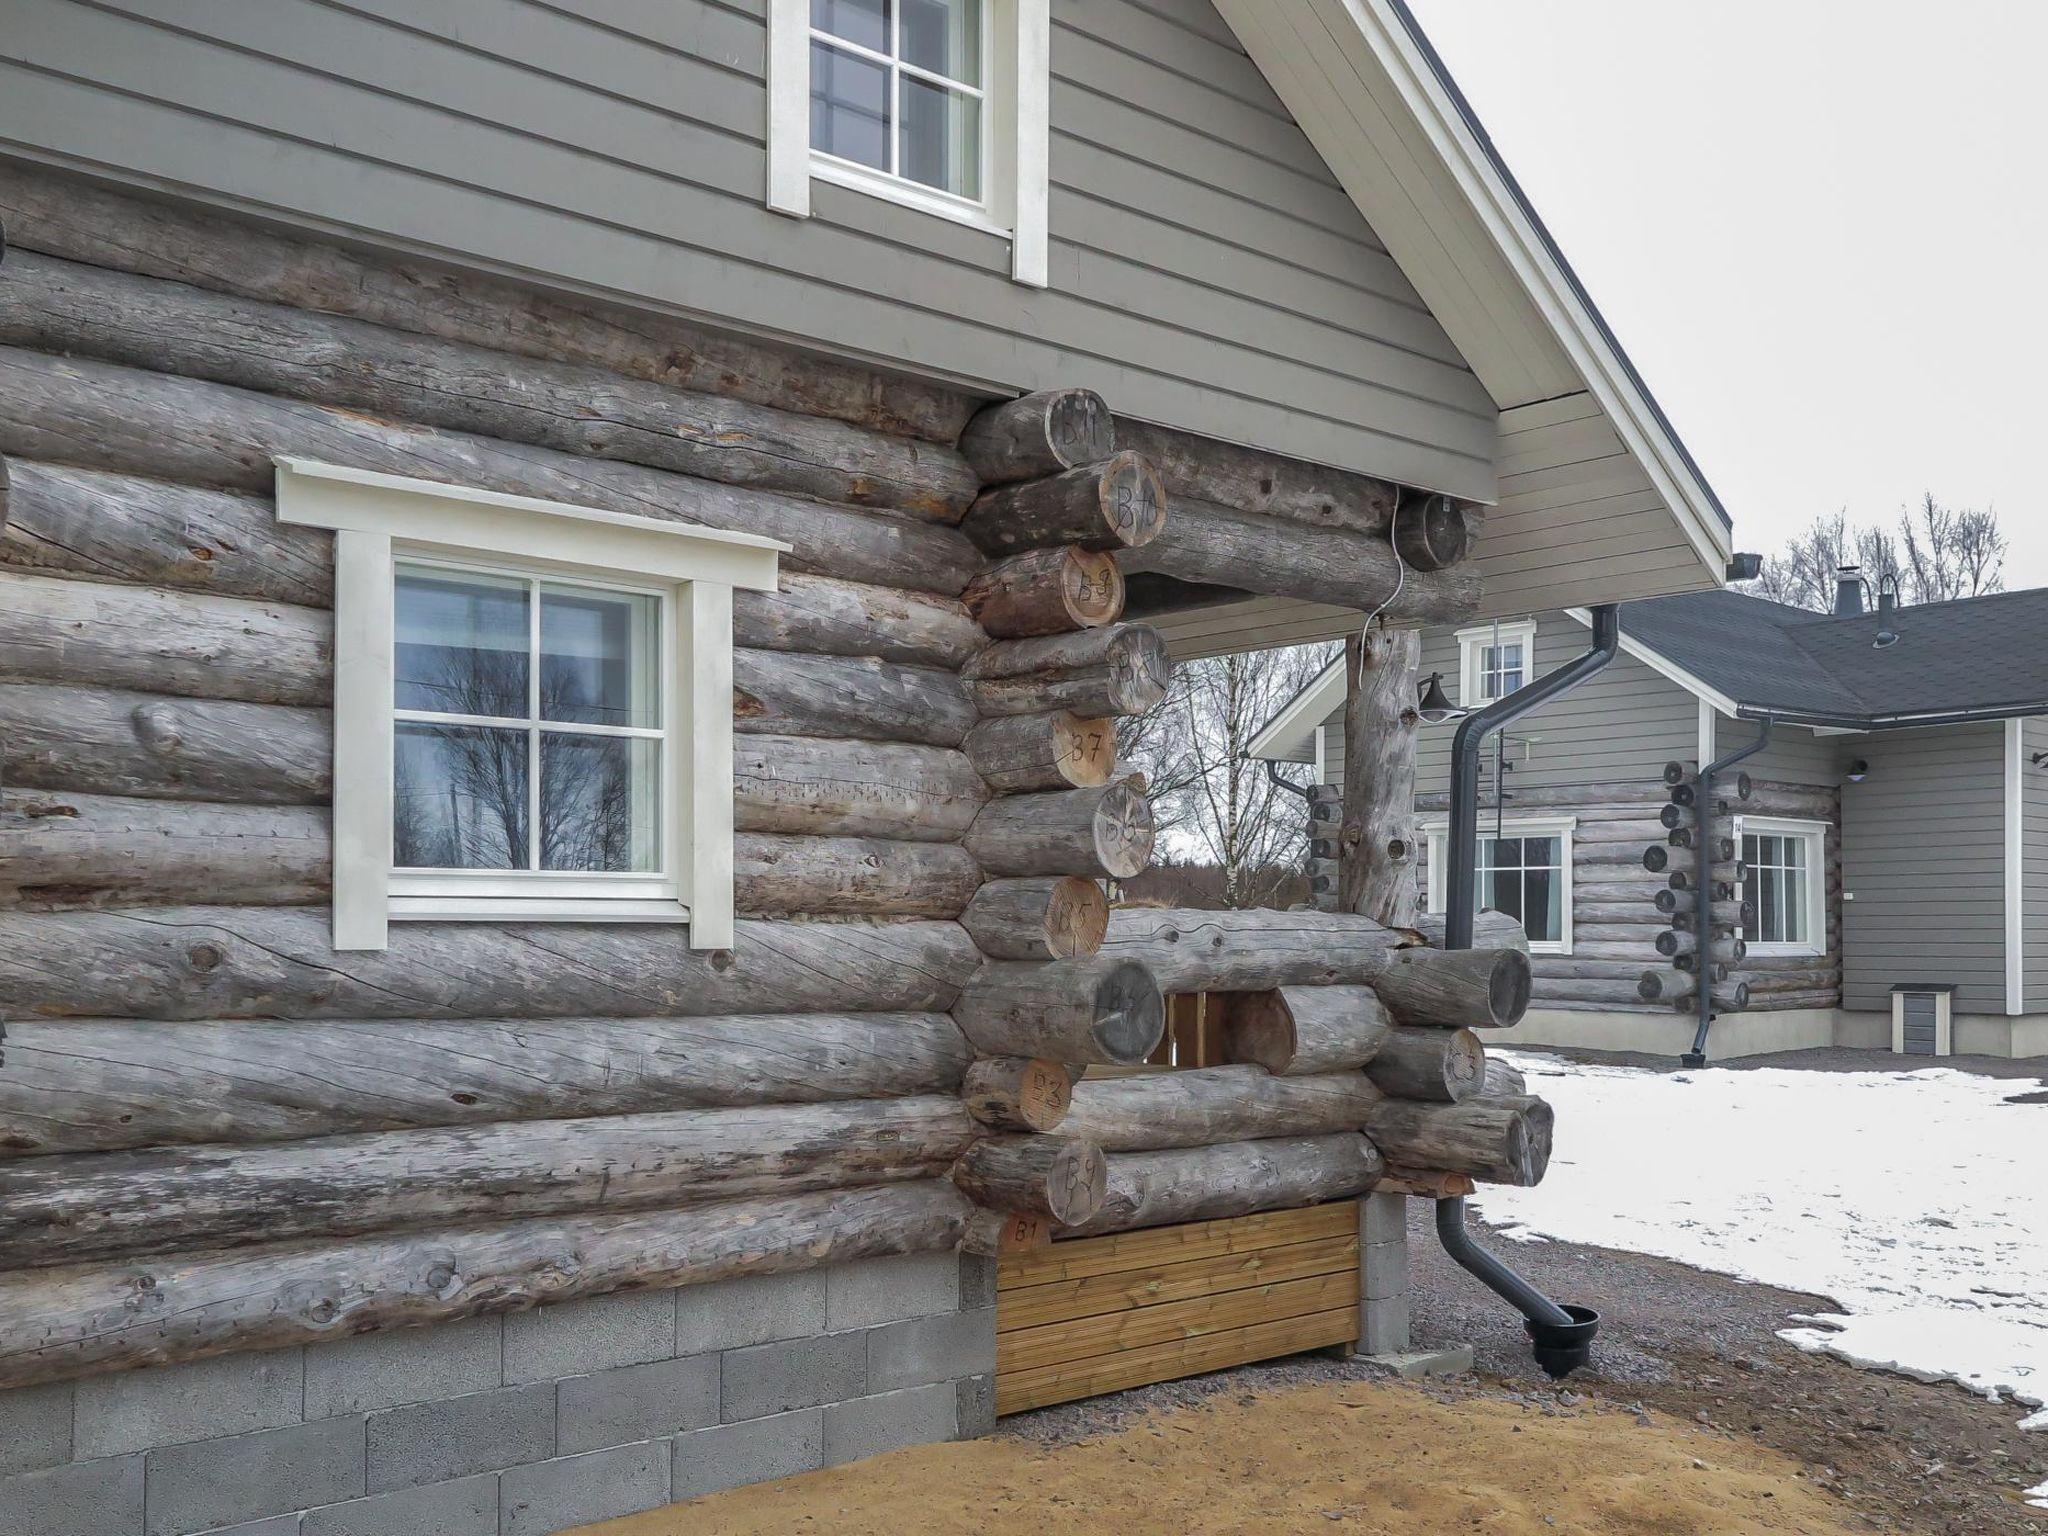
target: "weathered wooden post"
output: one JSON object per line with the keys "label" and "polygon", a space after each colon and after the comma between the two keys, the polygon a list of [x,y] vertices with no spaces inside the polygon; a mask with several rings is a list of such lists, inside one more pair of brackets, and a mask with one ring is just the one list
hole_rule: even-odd
{"label": "weathered wooden post", "polygon": [[1376,629],[1346,640],[1345,776],[1339,850],[1339,907],[1392,927],[1412,926],[1417,914],[1415,799],[1419,633],[1412,629]]}

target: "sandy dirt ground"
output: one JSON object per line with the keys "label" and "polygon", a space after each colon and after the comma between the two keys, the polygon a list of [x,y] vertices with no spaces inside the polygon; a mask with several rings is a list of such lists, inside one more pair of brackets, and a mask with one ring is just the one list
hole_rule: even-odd
{"label": "sandy dirt ground", "polygon": [[1099,1536],[1222,1536],[1226,1533],[1301,1536],[1333,1530],[1426,1536],[1582,1533],[1586,1536],[1774,1532],[1821,1536],[1853,1530],[1841,1505],[1805,1479],[1790,1458],[1658,1415],[1560,1408],[1475,1396],[1449,1401],[1405,1383],[1361,1380],[1300,1385],[1151,1412],[1106,1436],[1050,1445],[1013,1435],[915,1449],[587,1528],[586,1536],[758,1536],[816,1532],[844,1536]]}

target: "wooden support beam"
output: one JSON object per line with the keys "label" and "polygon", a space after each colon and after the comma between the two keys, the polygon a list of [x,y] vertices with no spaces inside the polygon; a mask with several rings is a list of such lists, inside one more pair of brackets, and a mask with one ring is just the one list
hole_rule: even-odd
{"label": "wooden support beam", "polygon": [[1409,927],[1417,914],[1418,835],[1414,808],[1418,716],[1416,708],[1420,642],[1419,631],[1378,629],[1346,639],[1345,771],[1339,844],[1339,910],[1361,914],[1389,927]]}

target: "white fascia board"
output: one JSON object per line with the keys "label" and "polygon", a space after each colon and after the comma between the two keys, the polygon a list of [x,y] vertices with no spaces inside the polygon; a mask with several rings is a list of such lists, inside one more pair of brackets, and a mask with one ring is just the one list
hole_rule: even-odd
{"label": "white fascia board", "polygon": [[1290,761],[1316,727],[1345,701],[1344,657],[1340,654],[1257,735],[1246,750],[1248,757]]}
{"label": "white fascia board", "polygon": [[2016,716],[2005,720],[2003,764],[2004,772],[2004,908],[2005,1012],[2016,1016],[2025,1012],[2024,977],[2024,752],[2023,743],[2024,721]]}
{"label": "white fascia board", "polygon": [[[1712,687],[1642,643],[1631,638],[1624,630],[1620,637],[1620,649],[1729,717],[1737,717],[1739,704],[1728,695]],[[1590,611],[1582,608],[1566,609],[1567,615],[1590,629],[1592,622]]]}

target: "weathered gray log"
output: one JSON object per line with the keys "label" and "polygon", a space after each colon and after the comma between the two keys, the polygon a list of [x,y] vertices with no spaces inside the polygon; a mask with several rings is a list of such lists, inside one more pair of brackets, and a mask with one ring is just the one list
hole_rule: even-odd
{"label": "weathered gray log", "polygon": [[[1665,929],[1655,935],[1654,946],[1658,954],[1670,957],[1695,956],[1697,948],[1697,937],[1691,930]],[[1747,956],[1747,942],[1738,935],[1710,941],[1709,952],[1712,959],[1724,962],[1740,962]]]}
{"label": "weathered gray log", "polygon": [[1275,1074],[1296,1075],[1360,1068],[1370,1062],[1391,1029],[1391,1020],[1375,992],[1368,986],[1292,986],[1233,996],[1227,1018],[1226,1047],[1232,1061],[1256,1064]]}
{"label": "weathered gray log", "polygon": [[742,913],[957,918],[981,884],[981,870],[959,844],[888,839],[739,833],[734,838],[735,905]]}
{"label": "weathered gray log", "polygon": [[179,902],[200,899],[256,904],[293,905],[324,901],[330,888],[331,834],[326,810],[307,806],[253,806],[16,790],[0,801],[0,906],[42,909]]}
{"label": "weathered gray log", "polygon": [[1550,1158],[1554,1117],[1550,1106],[1542,1098],[1472,1098],[1454,1104],[1432,1104],[1387,1096],[1372,1108],[1365,1133],[1388,1161],[1399,1166],[1462,1173],[1481,1181],[1529,1188],[1541,1182]]}
{"label": "weathered gray log", "polygon": [[844,509],[770,491],[730,486],[627,463],[406,424],[173,375],[0,347],[0,453],[264,494],[275,485],[274,455],[289,455],[695,525],[762,533],[792,544],[785,568],[956,596],[983,562],[958,530],[918,520]]}
{"label": "weathered gray log", "polygon": [[1354,1197],[1368,1192],[1385,1171],[1381,1157],[1370,1141],[1352,1131],[1317,1137],[1271,1139],[1176,1150],[1118,1154],[1109,1158],[1109,1188],[1099,1214],[1067,1235],[1082,1236],[1177,1223],[1214,1219]]}
{"label": "weathered gray log", "polygon": [[986,963],[966,986],[952,1012],[968,1041],[983,1055],[1043,1058],[1067,1064],[1131,1065],[1144,1060],[1156,1048],[1164,1032],[1164,998],[1158,984],[1144,966],[1128,961],[1097,956],[1047,962],[1001,961]]}
{"label": "weathered gray log", "polygon": [[[1669,1003],[1682,1008],[1691,1007],[1698,990],[1698,976],[1672,969],[1642,971],[1636,986],[1636,996],[1644,1002]],[[1730,979],[1712,986],[1711,997],[1714,1007],[1737,1011],[1748,1006],[1749,992],[1747,981]]]}
{"label": "weathered gray log", "polygon": [[1528,1095],[1527,1081],[1522,1071],[1501,1057],[1489,1054],[1485,1061],[1480,1096],[1488,1098],[1518,1098]]}
{"label": "weathered gray log", "polygon": [[0,461],[0,565],[317,607],[331,607],[333,582],[332,533],[278,522],[270,499],[17,459]]}
{"label": "weathered gray log", "polygon": [[543,292],[526,284],[395,254],[348,247],[323,236],[293,233],[201,206],[124,194],[64,173],[13,161],[0,166],[0,217],[14,246],[82,262],[535,357],[595,365],[629,377],[724,395],[950,445],[980,402],[947,386],[699,325],[672,315]]}
{"label": "weathered gray log", "polygon": [[1034,1213],[994,1211],[976,1208],[960,1241],[963,1253],[993,1258],[1010,1257],[1045,1247],[1051,1242],[1051,1225],[1045,1218]]}
{"label": "weathered gray log", "polygon": [[[1709,960],[1703,970],[1709,985],[1717,985],[1727,980],[1731,970],[1727,963]],[[1673,956],[1670,962],[1674,969],[1696,976],[1700,975],[1703,969],[1692,955]]]}
{"label": "weathered gray log", "polygon": [[990,484],[1040,478],[1109,459],[1116,451],[1117,425],[1103,397],[1087,389],[1052,389],[981,409],[961,433],[959,448],[981,480]]}
{"label": "weathered gray log", "polygon": [[287,1141],[377,1130],[656,1111],[905,1097],[956,1092],[972,1053],[952,1018],[938,1012],[440,1022],[402,1020],[141,1022],[114,1020],[15,1021],[7,1025],[5,1071],[0,1073],[0,1156],[107,1151],[156,1145]]}
{"label": "weathered gray log", "polygon": [[988,715],[1033,714],[1065,709],[1085,718],[1142,714],[1164,698],[1172,668],[1164,640],[1153,628],[1124,624],[1063,635],[995,643],[967,664],[961,673],[978,708]]}
{"label": "weathered gray log", "polygon": [[1283,1137],[1306,1137],[1361,1129],[1380,1092],[1356,1070],[1279,1078],[1254,1065],[1231,1065],[1087,1080],[1076,1085],[1064,1132],[1097,1143],[1107,1152],[1154,1150]]}
{"label": "weathered gray log", "polygon": [[1376,993],[1400,1024],[1482,1028],[1509,1028],[1519,1022],[1530,1004],[1531,973],[1528,954],[1519,949],[1477,949],[1452,951],[1410,946],[1395,952],[1385,970],[1371,981]]}
{"label": "weathered gray log", "polygon": [[879,506],[945,522],[957,521],[974,496],[978,478],[957,451],[933,443],[881,434],[838,421],[628,377],[588,365],[519,356],[483,346],[393,331],[387,327],[20,251],[8,264],[9,281],[0,294],[0,343],[154,369],[225,385],[747,487],[763,488],[840,503]]}
{"label": "weathered gray log", "polygon": [[[1696,895],[1689,891],[1674,891],[1667,888],[1656,891],[1653,896],[1653,904],[1658,912],[1689,920],[1695,911]],[[1711,914],[1715,921],[1745,925],[1753,924],[1755,920],[1754,906],[1744,898],[1713,902]]]}
{"label": "weathered gray log", "polygon": [[740,732],[854,738],[958,747],[977,718],[974,707],[954,674],[936,669],[906,666],[867,658],[814,656],[736,648],[734,652],[735,729]]}
{"label": "weathered gray log", "polygon": [[1403,493],[1391,524],[1391,542],[1411,570],[1427,573],[1445,570],[1465,560],[1474,544],[1476,513],[1447,495],[1411,489]]}
{"label": "weathered gray log", "polygon": [[743,1275],[779,1273],[876,1256],[946,1250],[959,1242],[973,1207],[948,1180],[929,1180],[820,1194],[736,1201],[681,1210],[529,1220],[343,1242],[181,1255],[122,1263],[0,1275],[0,1388],[177,1362],[229,1352],[295,1346],[394,1328],[416,1327],[622,1291],[701,1283]]}
{"label": "weathered gray log", "polygon": [[1486,1055],[1478,1035],[1470,1029],[1406,1028],[1392,1030],[1364,1071],[1376,1088],[1390,1096],[1430,1102],[1455,1103],[1478,1094],[1483,1090]]}
{"label": "weathered gray log", "polygon": [[1033,1212],[1063,1226],[1086,1222],[1100,1210],[1106,1193],[1107,1169],[1103,1151],[1094,1144],[1068,1136],[1008,1135],[981,1139],[968,1148],[950,1173],[953,1180],[978,1205],[999,1209]]}
{"label": "weathered gray log", "polygon": [[1391,482],[1124,418],[1115,424],[1119,446],[1141,452],[1158,467],[1170,497],[1200,496],[1241,510],[1318,528],[1346,530],[1386,537],[1400,489]]}
{"label": "weathered gray log", "polygon": [[1155,540],[1169,520],[1164,489],[1155,470],[1141,455],[1122,451],[1107,459],[1042,478],[992,486],[976,498],[959,526],[983,550],[995,556],[1051,546],[1074,545],[1101,551],[1137,548]]}
{"label": "weathered gray log", "polygon": [[1136,907],[1112,910],[1103,955],[1145,963],[1167,992],[1256,991],[1295,986],[1355,985],[1373,982],[1385,971],[1390,956],[1409,936],[1353,914],[1262,910],[1221,911]]}
{"label": "weathered gray log", "polygon": [[883,661],[956,670],[985,645],[987,638],[961,601],[924,592],[783,571],[777,592],[733,591],[734,642],[739,646],[767,650],[875,657]]}
{"label": "weathered gray log", "polygon": [[1472,561],[1438,572],[1405,571],[1384,535],[1292,525],[1276,530],[1272,519],[1220,505],[1199,495],[1174,496],[1171,515],[1156,540],[1118,555],[1124,574],[1155,573],[1195,583],[1367,610],[1386,604],[1383,617],[1392,623],[1439,623],[1465,618],[1478,610],[1484,580]]}
{"label": "weathered gray log", "polygon": [[[1520,919],[1490,908],[1483,909],[1475,915],[1473,946],[1478,949],[1518,948],[1526,952],[1528,945],[1526,932]],[[1441,948],[1445,940],[1446,924],[1444,914],[1419,914],[1412,925],[1413,930],[1423,935],[1429,944]]]}
{"label": "weathered gray log", "polygon": [[1421,635],[1414,629],[1377,629],[1346,639],[1344,650],[1347,686],[1344,716],[1345,768],[1339,848],[1339,910],[1358,913],[1389,927],[1410,926],[1418,911],[1417,868],[1419,843],[1414,808],[1418,718],[1416,697]]}
{"label": "weathered gray log", "polygon": [[52,685],[0,684],[0,782],[13,788],[298,805],[326,802],[331,788],[332,739],[329,711]]}
{"label": "weathered gray log", "polygon": [[[1739,900],[1745,871],[1741,865],[1731,866],[1714,866],[1715,873],[1710,876],[1707,886],[1708,899],[1715,904]],[[1696,876],[1691,870],[1678,869],[1670,872],[1666,878],[1669,888],[1678,892],[1694,892],[1698,889]]]}
{"label": "weathered gray log", "polygon": [[473,1220],[672,1207],[754,1196],[785,1195],[934,1176],[948,1167],[981,1130],[957,1098],[934,1097],[703,1110],[379,1132],[255,1146],[209,1145],[0,1161],[0,1261],[7,1268],[44,1267],[147,1253],[180,1252],[320,1236],[347,1236]]}
{"label": "weathered gray log", "polygon": [[1046,876],[991,880],[980,887],[960,918],[980,952],[992,959],[1013,960],[1071,959],[1091,956],[1099,951],[1107,930],[1109,907],[1101,887],[1095,881],[1079,876]]}
{"label": "weathered gray log", "polygon": [[684,930],[660,925],[396,923],[386,950],[337,952],[330,947],[328,914],[305,908],[192,907],[99,912],[0,913],[0,1019],[63,1016],[161,1018],[514,1018],[948,1010],[981,960],[964,930],[953,922],[788,922],[742,920],[731,951],[690,951]]}
{"label": "weathered gray log", "polygon": [[1034,637],[1096,627],[1114,622],[1123,613],[1125,586],[1113,555],[1067,546],[1029,551],[1000,561],[969,584],[961,600],[988,635],[999,638]]}
{"label": "weathered gray log", "polygon": [[1110,783],[1115,765],[1116,741],[1115,721],[1107,719],[1086,720],[1063,710],[1044,715],[1003,716],[985,720],[968,732],[963,745],[971,763],[992,790],[1006,794],[1041,790],[1100,787]]}
{"label": "weathered gray log", "polygon": [[1048,1133],[1059,1128],[1068,1114],[1074,1086],[1064,1065],[1038,1058],[995,1057],[975,1061],[966,1071],[960,1095],[970,1114],[981,1124],[1005,1131]]}
{"label": "weathered gray log", "polygon": [[986,872],[994,876],[1078,874],[1094,877],[1131,878],[1149,864],[1155,832],[1149,801],[1119,783],[1099,787],[1000,797],[987,803],[964,838],[964,846]]}
{"label": "weathered gray log", "polygon": [[326,611],[247,599],[20,574],[6,578],[6,602],[0,606],[0,680],[110,688],[262,703],[327,704],[330,695],[332,618]]}
{"label": "weathered gray log", "polygon": [[[958,751],[928,746],[794,736],[748,734],[736,737],[734,756],[736,827],[746,831],[891,838],[918,841],[955,841],[967,830],[987,799],[987,789],[967,758]],[[0,718],[4,718],[5,696],[0,693]]]}

